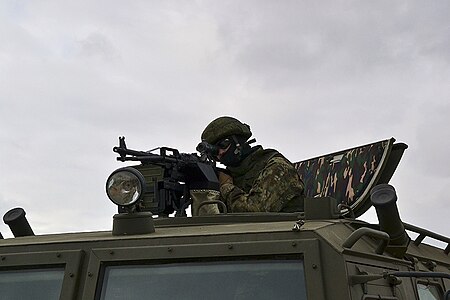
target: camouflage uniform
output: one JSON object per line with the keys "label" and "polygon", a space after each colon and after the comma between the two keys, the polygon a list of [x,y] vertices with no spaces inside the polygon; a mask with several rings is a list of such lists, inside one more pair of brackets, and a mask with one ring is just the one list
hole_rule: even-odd
{"label": "camouflage uniform", "polygon": [[[269,149],[264,150],[261,146],[251,148],[247,140],[251,137],[252,133],[249,126],[234,118],[225,116],[213,120],[202,133],[201,140],[213,145],[228,137],[234,144],[235,148],[229,147],[225,155],[231,155],[234,161],[228,160],[228,165],[221,157],[220,161],[225,164],[233,180],[233,183],[222,183],[220,190],[221,197],[230,212],[286,212],[303,211],[304,186],[293,164],[281,155],[278,151]],[[196,197],[200,199],[206,197]]]}
{"label": "camouflage uniform", "polygon": [[265,150],[259,145],[249,156],[244,159],[238,167],[227,167],[233,179],[233,184],[227,183],[222,185],[220,189],[221,195],[230,212],[286,212],[303,211],[303,193],[304,187],[297,172],[292,164],[277,151],[269,149]]}

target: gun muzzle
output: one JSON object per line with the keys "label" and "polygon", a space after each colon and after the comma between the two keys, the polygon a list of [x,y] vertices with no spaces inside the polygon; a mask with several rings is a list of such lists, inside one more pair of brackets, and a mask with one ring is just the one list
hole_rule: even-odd
{"label": "gun muzzle", "polygon": [[388,184],[381,184],[374,187],[371,191],[371,200],[376,210],[381,230],[389,234],[390,238],[389,245],[400,246],[406,245],[409,243],[409,239],[399,215],[398,209],[396,204],[397,196],[394,187]]}
{"label": "gun muzzle", "polygon": [[10,210],[3,216],[3,220],[5,224],[9,226],[15,238],[16,237],[28,236],[32,236],[35,234],[34,233],[29,224],[25,216],[26,215],[25,211],[21,208],[15,208]]}

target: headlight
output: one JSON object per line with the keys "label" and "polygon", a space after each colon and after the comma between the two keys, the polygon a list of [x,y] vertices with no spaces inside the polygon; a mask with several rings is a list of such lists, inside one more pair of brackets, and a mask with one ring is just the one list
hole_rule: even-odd
{"label": "headlight", "polygon": [[145,181],[143,176],[140,172],[135,169],[131,167],[127,167],[116,170],[108,177],[106,184],[106,192],[110,200],[116,204],[120,206],[129,206],[134,204],[141,199],[143,194],[145,190]]}

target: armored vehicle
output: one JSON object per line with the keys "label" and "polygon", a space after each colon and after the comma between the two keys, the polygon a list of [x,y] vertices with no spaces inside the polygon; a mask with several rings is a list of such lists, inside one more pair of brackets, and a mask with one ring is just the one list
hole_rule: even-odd
{"label": "armored vehicle", "polygon": [[[221,205],[221,214],[198,216],[198,207],[188,216],[183,213],[190,204],[188,190],[196,187],[213,189],[216,182],[210,164],[191,155],[185,156],[173,149],[165,148],[157,155],[127,149],[123,138],[115,151],[120,154],[119,160],[136,160],[141,163],[116,170],[107,181],[107,194],[118,207],[118,212],[113,218],[112,231],[42,235],[36,236],[26,220],[24,210],[20,208],[11,209],[3,217],[16,237],[0,240],[0,299],[290,299],[387,299],[450,299],[450,238],[401,222],[396,205],[397,197],[394,187],[388,184],[407,146],[390,139],[306,160],[295,164],[305,184],[306,194],[304,211],[296,213],[226,213],[226,207]],[[371,224],[357,219],[372,205],[376,208],[379,224]],[[446,245],[444,249],[425,244],[424,237],[437,240]],[[207,201],[205,205],[215,204]]]}

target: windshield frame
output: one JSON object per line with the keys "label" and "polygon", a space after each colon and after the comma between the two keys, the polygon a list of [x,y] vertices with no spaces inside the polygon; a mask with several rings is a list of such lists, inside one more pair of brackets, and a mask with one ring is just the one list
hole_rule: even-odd
{"label": "windshield frame", "polygon": [[[83,299],[99,299],[105,267],[113,265],[137,265],[158,264],[166,262],[176,262],[215,261],[247,259],[275,259],[281,256],[299,258],[303,259],[306,291],[315,290],[314,299],[325,299],[323,278],[319,270],[320,260],[319,241],[315,239],[289,239],[285,240],[255,241],[220,243],[187,244],[152,246],[124,247],[96,249],[92,249],[88,269],[90,276],[85,282]],[[312,296],[307,293],[307,298]]]}
{"label": "windshield frame", "polygon": [[269,299],[276,297],[284,299],[306,299],[306,288],[303,258],[296,255],[292,256],[266,257],[235,257],[231,259],[207,259],[176,262],[172,261],[160,262],[156,264],[119,264],[107,265],[103,267],[104,275],[99,283],[98,292],[95,299],[99,300],[116,299],[142,299],[144,295],[152,294],[155,299],[196,299],[203,298],[207,294],[209,298],[220,299],[233,299],[233,297],[247,295],[257,299],[271,295]]}
{"label": "windshield frame", "polygon": [[60,299],[74,299],[77,292],[77,284],[81,274],[79,271],[80,264],[82,257],[82,250],[63,250],[61,251],[50,251],[2,254],[1,256],[0,271],[25,271],[37,269],[43,270],[48,269],[53,269],[64,268],[64,274],[61,287]]}

